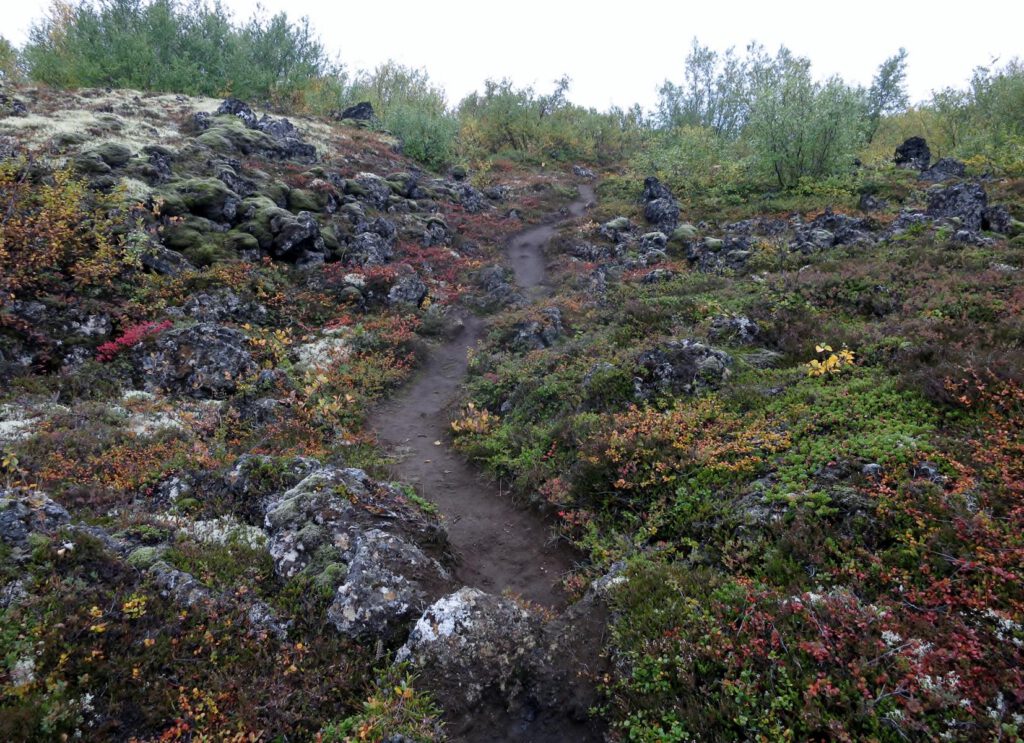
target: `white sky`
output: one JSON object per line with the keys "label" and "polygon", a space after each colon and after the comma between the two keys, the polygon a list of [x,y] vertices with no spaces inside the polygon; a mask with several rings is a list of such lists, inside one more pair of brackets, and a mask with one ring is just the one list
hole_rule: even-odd
{"label": "white sky", "polygon": [[[638,102],[648,108],[655,104],[657,87],[665,78],[682,81],[683,62],[693,37],[718,50],[758,40],[772,53],[782,44],[812,60],[814,73],[822,78],[837,72],[849,82],[868,84],[878,65],[901,46],[908,48],[908,87],[913,101],[925,100],[933,90],[949,86],[963,87],[975,66],[1024,55],[1024,3],[1020,0],[984,0],[967,3],[937,0],[846,0],[842,4],[808,0],[675,2],[655,0],[637,2],[530,0],[498,2],[431,0],[260,0],[269,14],[284,10],[291,19],[308,16],[326,48],[351,70],[371,67],[390,58],[412,67],[424,67],[447,91],[451,104],[480,87],[486,78],[510,77],[518,85],[534,85],[545,93],[563,73],[573,78],[569,96],[576,103],[603,109],[614,103],[626,107]],[[0,0],[0,33],[20,46],[32,21],[43,14],[50,0]],[[256,9],[257,0],[221,0],[242,21]]]}

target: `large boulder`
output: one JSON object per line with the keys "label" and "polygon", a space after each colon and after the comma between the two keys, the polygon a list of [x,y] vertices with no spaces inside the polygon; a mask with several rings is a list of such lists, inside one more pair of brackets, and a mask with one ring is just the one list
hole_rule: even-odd
{"label": "large boulder", "polygon": [[920,175],[921,180],[937,182],[957,178],[962,178],[965,174],[965,163],[951,158],[942,158]]}
{"label": "large boulder", "polygon": [[669,342],[642,352],[637,358],[638,373],[634,381],[635,395],[642,400],[662,394],[693,394],[720,386],[729,377],[732,358],[724,352],[689,339]]}
{"label": "large boulder", "polygon": [[193,326],[165,332],[157,338],[154,350],[140,353],[137,366],[144,376],[144,384],[148,391],[162,391],[204,399],[223,399],[234,392],[240,379],[255,373],[259,369],[248,350],[248,339],[242,332],[212,323],[200,323]]}
{"label": "large boulder", "polygon": [[429,607],[419,619],[395,657],[398,662],[407,661],[429,684],[437,700],[451,714],[458,714],[471,709],[492,694],[510,702],[523,694],[524,669],[530,665],[533,653],[542,642],[541,622],[511,599],[485,593],[475,588],[463,587],[455,593],[445,596]]}
{"label": "large boulder", "polygon": [[427,555],[418,547],[402,538],[379,529],[354,533],[354,548],[347,562],[347,574],[344,582],[337,588],[334,599],[327,612],[328,619],[341,634],[355,638],[363,637],[391,639],[409,623],[418,617],[433,598],[451,586],[451,576],[437,561]]}
{"label": "large boulder", "polygon": [[364,101],[348,107],[333,115],[333,117],[340,120],[373,121],[376,117],[372,104],[368,101]]}
{"label": "large boulder", "polygon": [[419,307],[428,294],[428,288],[414,269],[404,266],[405,270],[397,276],[388,293],[387,301],[390,306],[406,306]]}
{"label": "large boulder", "polygon": [[928,170],[931,154],[925,139],[921,137],[910,137],[895,149],[894,162],[898,167],[923,171]]}
{"label": "large boulder", "polygon": [[679,222],[680,209],[673,199],[660,198],[647,203],[644,210],[645,219],[663,233],[672,234],[676,228]]}
{"label": "large boulder", "polygon": [[541,309],[536,319],[525,320],[514,325],[506,341],[506,345],[511,349],[522,352],[537,350],[550,347],[556,343],[564,334],[561,312],[559,308],[552,306]]}
{"label": "large boulder", "polygon": [[70,516],[65,509],[42,492],[26,488],[0,488],[0,541],[20,555],[31,548],[29,537],[34,534],[53,536],[61,528],[70,523]]}
{"label": "large boulder", "polygon": [[[223,288],[207,292],[201,292],[190,296],[181,307],[180,313],[201,322],[211,322],[215,323],[227,321],[262,324],[270,318],[266,307],[251,298],[244,299],[230,289]],[[168,314],[172,314],[169,308]]]}
{"label": "large boulder", "polygon": [[435,598],[454,588],[447,570],[428,551],[440,551],[447,538],[436,517],[425,514],[396,486],[371,480],[363,470],[326,466],[313,471],[288,490],[268,500],[265,515],[265,526],[269,535],[269,549],[277,574],[286,579],[302,574],[335,595],[327,616],[338,631],[352,638],[393,638]]}
{"label": "large boulder", "polygon": [[645,203],[644,214],[647,221],[659,231],[667,235],[673,233],[679,223],[680,209],[670,190],[655,177],[651,176],[645,179],[644,184],[643,199]]}
{"label": "large boulder", "polygon": [[960,183],[944,188],[936,188],[928,193],[927,216],[935,218],[944,218],[957,219],[964,229],[976,232],[982,229],[987,203],[987,196],[983,187],[976,183]]}
{"label": "large boulder", "polygon": [[271,217],[270,226],[273,237],[269,252],[274,258],[299,264],[306,265],[323,261],[326,250],[318,222],[310,212],[299,212],[296,216],[281,209]]}

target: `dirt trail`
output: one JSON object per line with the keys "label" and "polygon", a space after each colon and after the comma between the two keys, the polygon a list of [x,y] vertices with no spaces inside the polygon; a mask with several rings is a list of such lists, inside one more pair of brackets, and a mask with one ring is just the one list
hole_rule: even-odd
{"label": "dirt trail", "polygon": [[[436,503],[445,520],[450,541],[461,561],[456,574],[461,583],[497,594],[507,589],[527,599],[552,608],[562,608],[567,601],[559,585],[560,578],[572,569],[580,554],[554,536],[552,528],[541,516],[520,506],[448,447],[448,413],[450,404],[463,383],[467,368],[467,353],[483,336],[486,326],[481,318],[464,317],[465,327],[457,337],[432,350],[415,379],[375,411],[368,422],[383,446],[399,459],[393,468],[396,477],[417,487],[423,496]],[[507,255],[520,287],[532,297],[545,294],[546,264],[544,248],[557,230],[556,224],[545,224],[525,230],[508,243]],[[594,197],[593,187],[581,184],[579,198],[569,206],[569,214],[579,217]]]}

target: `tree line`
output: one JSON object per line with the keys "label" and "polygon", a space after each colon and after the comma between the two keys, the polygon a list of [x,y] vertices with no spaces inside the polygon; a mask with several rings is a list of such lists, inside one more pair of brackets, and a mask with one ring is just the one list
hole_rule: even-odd
{"label": "tree line", "polygon": [[853,86],[840,78],[815,79],[810,61],[783,47],[772,56],[760,44],[718,52],[694,40],[684,62],[681,80],[663,82],[655,110],[612,108],[603,112],[574,105],[568,98],[571,81],[562,76],[548,93],[505,80],[487,80],[481,89],[453,105],[427,72],[390,62],[352,74],[328,53],[306,17],[294,22],[283,13],[238,21],[215,0],[56,0],[30,30],[28,42],[19,50],[0,37],[0,77],[23,77],[58,88],[110,87],[234,97],[296,113],[327,114],[364,99],[373,103],[380,125],[400,137],[408,155],[437,170],[459,160],[477,161],[497,157],[526,162],[583,160],[601,165],[626,161],[690,188],[746,183],[792,190],[804,182],[843,176],[863,157],[886,152],[899,135],[925,133],[941,153],[983,158],[990,167],[1007,169],[1024,160],[1024,67],[1015,59],[999,68],[977,68],[969,88],[940,90],[925,104],[909,108],[905,85],[907,54],[903,48],[881,63],[870,87]]}

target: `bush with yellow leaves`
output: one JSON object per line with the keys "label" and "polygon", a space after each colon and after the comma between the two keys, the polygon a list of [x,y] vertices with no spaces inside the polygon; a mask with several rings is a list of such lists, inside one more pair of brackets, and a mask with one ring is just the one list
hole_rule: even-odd
{"label": "bush with yellow leaves", "polygon": [[836,353],[829,344],[819,344],[815,346],[815,351],[823,358],[810,360],[807,365],[807,375],[819,377],[828,374],[835,374],[854,365],[854,352],[844,347]]}

